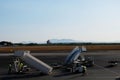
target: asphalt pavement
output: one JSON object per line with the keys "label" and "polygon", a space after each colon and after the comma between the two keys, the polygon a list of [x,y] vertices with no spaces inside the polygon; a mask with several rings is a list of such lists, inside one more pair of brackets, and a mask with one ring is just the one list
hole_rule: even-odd
{"label": "asphalt pavement", "polygon": [[[53,73],[50,75],[44,75],[42,74],[38,71],[32,71],[28,73],[24,74],[13,74],[9,75],[7,74],[8,70],[8,65],[12,60],[12,55],[14,54],[8,54],[2,53],[6,55],[0,55],[0,80],[116,80],[116,78],[119,78],[120,74],[120,62],[119,64],[120,58],[120,51],[95,51],[93,52],[87,52],[83,54],[86,57],[92,57],[94,59],[95,63],[96,64],[92,67],[87,68],[87,75],[83,76],[80,74],[75,74],[68,72],[61,71],[60,69],[54,70],[53,69]],[[54,63],[64,64],[63,63],[66,57],[69,53],[32,53],[32,55],[33,55],[46,63],[50,65]],[[118,61],[118,64],[115,66],[107,68],[106,66],[111,65],[108,62],[110,61]]]}

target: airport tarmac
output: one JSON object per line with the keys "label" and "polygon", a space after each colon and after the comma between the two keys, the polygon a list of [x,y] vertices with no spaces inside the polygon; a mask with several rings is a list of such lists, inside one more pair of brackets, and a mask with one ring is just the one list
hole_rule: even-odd
{"label": "airport tarmac", "polygon": [[[82,54],[86,56],[87,57],[92,57],[94,60],[95,61],[95,65],[92,67],[86,68],[88,69],[87,73],[88,73],[87,75],[83,76],[80,74],[73,74],[69,72],[64,72],[58,69],[59,70],[53,70],[53,73],[50,75],[43,75],[38,72],[40,71],[36,71],[30,72],[27,74],[14,74],[8,75],[7,72],[8,68],[8,64],[12,61],[11,56],[14,54],[8,53],[9,54],[4,53],[2,54],[1,52],[0,59],[0,80],[102,80],[100,79],[105,80],[116,80],[120,75],[120,62],[119,64],[120,58],[120,51],[116,50],[118,51],[102,51],[86,52]],[[53,63],[56,63],[63,64],[64,61],[66,57],[69,53],[30,53],[46,63],[50,65]],[[111,67],[107,68],[105,67],[109,65],[108,61],[116,61],[114,60],[118,61],[118,65],[114,67]]]}

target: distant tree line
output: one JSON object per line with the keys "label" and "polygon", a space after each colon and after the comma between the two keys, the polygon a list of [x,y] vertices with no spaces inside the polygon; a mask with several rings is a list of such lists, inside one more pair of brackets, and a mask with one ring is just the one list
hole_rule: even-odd
{"label": "distant tree line", "polygon": [[93,43],[88,42],[84,43],[56,43],[46,44],[49,45],[74,45],[72,46],[77,45],[120,45],[120,43]]}
{"label": "distant tree line", "polygon": [[1,41],[0,44],[0,46],[12,46],[14,44],[12,42],[6,41]]}
{"label": "distant tree line", "polygon": [[38,43],[40,44],[36,43],[29,43],[25,44],[21,43],[14,43],[7,41],[1,41],[0,44],[0,46],[62,46],[60,45],[65,46],[63,45],[68,46],[66,45],[70,46],[69,45],[75,46],[74,45],[76,46],[77,44],[78,46],[83,45],[120,45],[120,43],[94,43],[90,42],[78,43],[49,43],[49,42],[42,44]]}

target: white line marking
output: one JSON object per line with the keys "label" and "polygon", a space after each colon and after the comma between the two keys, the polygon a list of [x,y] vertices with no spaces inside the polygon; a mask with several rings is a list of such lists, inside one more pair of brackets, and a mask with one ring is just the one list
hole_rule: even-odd
{"label": "white line marking", "polygon": [[113,73],[117,75],[118,77],[119,75],[120,74],[116,72],[109,69],[103,67],[96,64],[95,63],[96,66],[101,68],[105,70]]}

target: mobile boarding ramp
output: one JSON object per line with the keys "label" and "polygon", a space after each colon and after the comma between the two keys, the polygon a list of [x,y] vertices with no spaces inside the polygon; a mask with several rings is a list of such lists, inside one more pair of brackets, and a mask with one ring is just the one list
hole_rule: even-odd
{"label": "mobile boarding ramp", "polygon": [[68,65],[73,63],[78,60],[78,58],[80,55],[82,51],[82,49],[77,46],[78,47],[75,47],[72,51],[67,57],[65,61],[64,65]]}
{"label": "mobile boarding ramp", "polygon": [[[83,58],[85,57],[81,57],[81,55],[80,55],[82,51],[82,48],[79,48],[78,46],[76,47],[72,50],[72,51],[67,57],[65,60],[65,61],[64,65],[66,70],[68,71],[69,69],[69,71],[75,73],[73,72],[78,73],[82,73],[83,69],[81,62],[80,62],[82,59]],[[79,57],[81,58],[81,59],[79,59]]]}
{"label": "mobile boarding ramp", "polygon": [[52,71],[54,69],[42,61],[38,59],[30,54],[30,51],[15,51],[15,54],[14,55],[18,57],[19,57],[28,64],[37,69],[38,71],[39,69],[42,73],[46,74],[50,74]]}
{"label": "mobile boarding ramp", "polygon": [[75,47],[72,51],[67,57],[65,60],[64,65],[65,66],[70,66],[74,64],[84,65],[85,66],[90,67],[94,66],[94,59],[91,57],[86,57],[85,59],[84,55],[80,55],[85,53],[82,53],[87,51],[87,50],[83,45],[81,48],[77,47]]}

